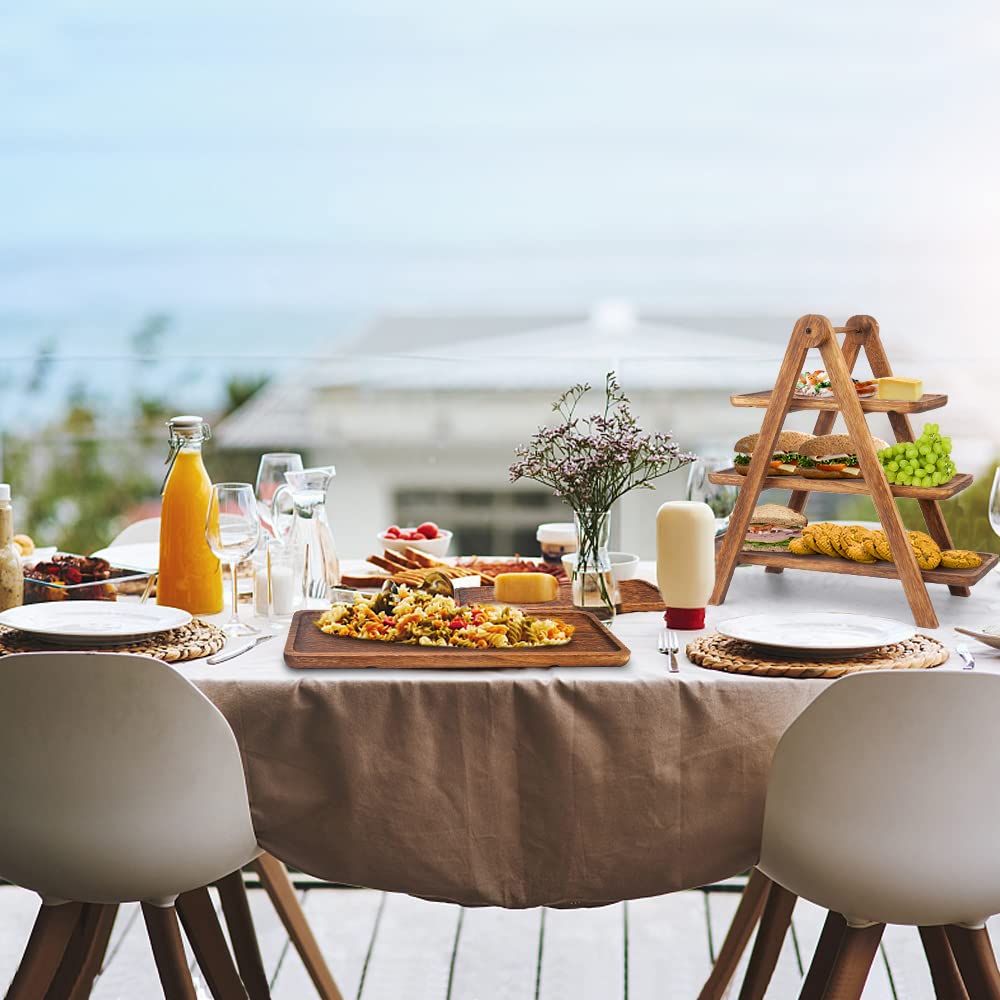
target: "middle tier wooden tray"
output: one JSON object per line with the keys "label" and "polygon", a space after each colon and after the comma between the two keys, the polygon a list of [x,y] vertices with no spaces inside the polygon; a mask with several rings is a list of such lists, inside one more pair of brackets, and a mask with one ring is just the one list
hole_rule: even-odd
{"label": "middle tier wooden tray", "polygon": [[321,611],[307,610],[294,613],[284,651],[285,663],[294,668],[322,668],[345,669],[370,668],[395,669],[485,669],[624,666],[630,660],[630,650],[592,615],[581,612],[559,610],[559,620],[574,626],[576,630],[569,644],[534,648],[475,649],[398,644],[332,636],[321,631],[314,624]]}
{"label": "middle tier wooden tray", "polygon": [[[777,489],[862,495],[871,494],[870,486],[863,478],[851,479],[815,479],[799,476],[769,476],[764,479],[762,489]],[[965,473],[958,473],[948,483],[935,487],[921,487],[890,484],[889,489],[894,497],[928,500],[942,500],[949,499],[972,485],[974,477]],[[716,485],[744,486],[747,477],[736,471],[735,466],[709,474],[709,480]]]}

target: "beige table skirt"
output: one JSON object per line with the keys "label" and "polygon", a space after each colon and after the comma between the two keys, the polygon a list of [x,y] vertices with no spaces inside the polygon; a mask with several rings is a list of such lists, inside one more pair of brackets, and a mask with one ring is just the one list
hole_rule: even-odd
{"label": "beige table skirt", "polygon": [[741,686],[655,680],[589,682],[565,679],[518,681],[506,677],[473,683],[445,684],[402,681],[324,683],[306,678],[280,685],[201,685],[233,725],[244,755],[254,823],[263,847],[298,868],[325,879],[464,903],[515,906],[592,904],[656,894],[703,884],[736,873],[755,863],[760,836],[764,779],[779,735],[810,698],[808,682],[787,693],[770,684]]}
{"label": "beige table skirt", "polygon": [[[296,867],[325,879],[464,903],[516,907],[596,904],[690,888],[738,873],[757,860],[767,775],[775,746],[787,726],[829,682],[732,676],[682,663],[680,675],[671,675],[655,647],[658,615],[620,617],[615,629],[634,653],[627,668],[505,672],[293,671],[283,665],[279,640],[218,667],[181,665],[230,720],[243,752],[255,825],[262,847]],[[754,568],[738,570],[727,607],[710,609],[710,622],[769,606],[868,611],[906,620],[902,589],[882,581],[787,573],[773,578]],[[1000,609],[992,580],[981,598],[953,598],[938,588],[935,596],[943,621],[973,620]],[[977,669],[995,669],[1000,661],[983,646]],[[953,646],[951,629],[935,633]]]}

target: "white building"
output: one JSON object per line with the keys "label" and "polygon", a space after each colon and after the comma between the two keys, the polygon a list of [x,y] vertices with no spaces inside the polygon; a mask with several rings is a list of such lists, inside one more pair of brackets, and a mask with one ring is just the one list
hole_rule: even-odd
{"label": "white building", "polygon": [[[604,373],[615,369],[643,430],[671,431],[682,448],[728,460],[733,440],[758,428],[764,412],[731,408],[729,393],[766,388],[773,382],[791,323],[761,321],[734,334],[713,331],[707,324],[637,321],[626,305],[608,304],[584,322],[565,317],[386,316],[337,349],[322,367],[272,382],[216,428],[216,438],[224,447],[254,450],[301,450],[308,464],[335,464],[338,472],[330,496],[331,517],[341,554],[358,557],[375,550],[375,534],[391,523],[410,524],[429,519],[457,532],[452,554],[536,554],[535,525],[546,520],[571,520],[571,513],[543,487],[528,483],[509,484],[508,471],[516,447],[551,417],[551,402],[575,382],[590,381],[589,410],[603,405]],[[685,494],[687,469],[660,480],[655,491],[636,490],[617,506],[612,547],[651,557],[654,551],[654,516],[659,503]],[[788,425],[811,429],[811,414],[793,414]]]}

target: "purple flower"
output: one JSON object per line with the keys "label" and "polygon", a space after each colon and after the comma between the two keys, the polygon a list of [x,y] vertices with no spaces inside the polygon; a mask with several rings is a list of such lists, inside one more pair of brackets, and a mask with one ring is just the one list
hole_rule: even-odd
{"label": "purple flower", "polygon": [[554,494],[576,510],[609,510],[615,501],[634,488],[652,488],[651,482],[693,461],[696,456],[681,450],[669,433],[643,434],[630,409],[628,400],[617,381],[613,371],[606,375],[604,411],[585,417],[575,415],[581,398],[592,389],[589,384],[576,384],[553,403],[553,410],[562,417],[562,423],[552,427],[540,427],[527,445],[515,448],[515,460],[509,469],[511,483],[523,478],[536,481],[551,488]]}

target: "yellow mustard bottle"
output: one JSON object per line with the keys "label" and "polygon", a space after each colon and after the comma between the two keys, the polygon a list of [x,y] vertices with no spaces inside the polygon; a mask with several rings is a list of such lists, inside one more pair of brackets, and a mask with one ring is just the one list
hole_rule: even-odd
{"label": "yellow mustard bottle", "polygon": [[157,583],[157,604],[184,609],[194,615],[218,614],[223,608],[223,590],[221,564],[209,547],[205,532],[212,485],[202,458],[202,442],[211,436],[210,426],[197,415],[176,416],[168,421],[171,463],[163,489],[159,552],[159,571]]}

